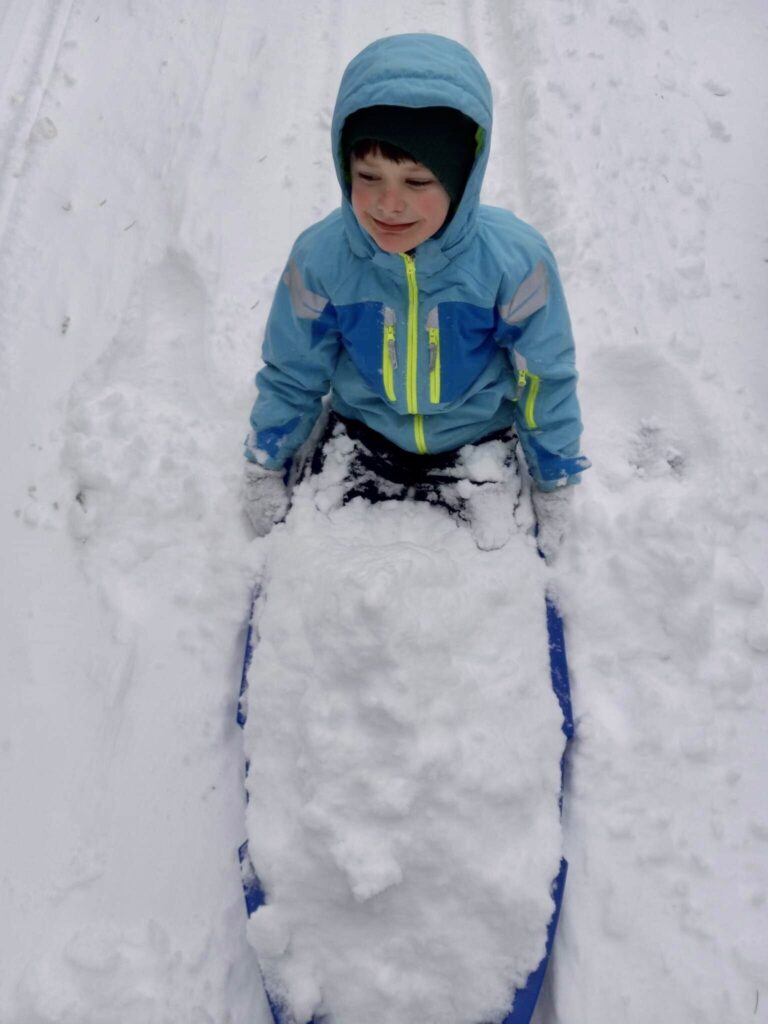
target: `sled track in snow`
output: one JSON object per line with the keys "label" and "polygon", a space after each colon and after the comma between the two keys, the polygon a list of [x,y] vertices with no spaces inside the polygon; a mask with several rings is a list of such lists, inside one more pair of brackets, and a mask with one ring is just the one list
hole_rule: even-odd
{"label": "sled track in snow", "polygon": [[5,236],[10,223],[17,186],[27,162],[26,147],[30,139],[60,48],[75,0],[40,0],[31,4],[26,0],[10,0],[0,22],[0,68],[5,68],[1,92],[11,111],[0,124],[0,135],[4,137],[0,152],[3,161],[0,167],[0,250],[4,247]]}

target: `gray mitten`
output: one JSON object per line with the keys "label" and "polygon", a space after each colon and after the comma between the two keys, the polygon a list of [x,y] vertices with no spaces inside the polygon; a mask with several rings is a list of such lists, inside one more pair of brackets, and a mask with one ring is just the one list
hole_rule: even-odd
{"label": "gray mitten", "polygon": [[288,490],[284,481],[284,472],[280,470],[269,470],[246,459],[244,474],[244,488],[243,492],[245,509],[257,536],[262,537],[269,533],[273,526],[284,518],[289,504]]}
{"label": "gray mitten", "polygon": [[550,491],[541,491],[533,487],[531,497],[538,527],[537,542],[540,551],[548,563],[554,560],[560,548],[571,521],[573,486],[563,486]]}

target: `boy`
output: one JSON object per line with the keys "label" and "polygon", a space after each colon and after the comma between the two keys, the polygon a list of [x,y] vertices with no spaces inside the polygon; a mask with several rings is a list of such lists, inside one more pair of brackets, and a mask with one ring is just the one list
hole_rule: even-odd
{"label": "boy", "polygon": [[246,453],[246,508],[257,534],[264,535],[289,507],[284,467],[314,429],[324,397],[330,392],[331,419],[312,462],[312,472],[320,471],[329,438],[345,433],[355,447],[345,497],[399,494],[442,502],[466,515],[465,503],[445,486],[462,475],[462,449],[490,440],[504,440],[512,462],[515,427],[530,471],[540,550],[549,558],[555,554],[565,528],[571,486],[590,463],[578,454],[581,429],[570,324],[554,259],[542,237],[507,211],[479,204],[479,193],[488,157],[492,118],[491,88],[481,66],[463,46],[438,35],[412,34],[382,38],[366,48],[346,67],[332,122],[333,153],[342,195],[342,207],[303,233],[295,244],[269,316]]}

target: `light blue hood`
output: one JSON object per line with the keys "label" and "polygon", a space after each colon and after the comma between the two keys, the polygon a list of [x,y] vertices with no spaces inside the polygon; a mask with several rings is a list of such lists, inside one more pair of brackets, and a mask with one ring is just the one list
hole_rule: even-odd
{"label": "light blue hood", "polygon": [[356,255],[372,257],[379,264],[402,264],[399,256],[381,252],[370,237],[358,224],[349,200],[349,189],[341,159],[341,132],[346,118],[356,110],[375,105],[396,105],[409,107],[450,106],[464,113],[483,129],[479,151],[459,205],[450,223],[440,236],[426,241],[417,248],[420,265],[427,273],[439,270],[470,242],[475,230],[481,187],[489,155],[492,123],[492,98],[490,84],[482,68],[470,51],[456,41],[435,34],[417,33],[385,37],[369,45],[350,62],[342,78],[332,119],[332,145],[336,171],[342,193],[342,216],[349,243]]}

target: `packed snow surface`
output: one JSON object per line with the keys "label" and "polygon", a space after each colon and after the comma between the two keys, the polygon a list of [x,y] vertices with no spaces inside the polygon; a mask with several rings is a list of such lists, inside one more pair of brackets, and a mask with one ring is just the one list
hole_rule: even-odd
{"label": "packed snow surface", "polygon": [[[372,1020],[385,1024],[464,1024],[503,1019],[512,1004],[512,987],[522,987],[545,953],[546,928],[555,906],[549,893],[561,861],[559,806],[562,714],[550,683],[545,615],[545,571],[530,533],[510,529],[501,549],[480,552],[470,531],[439,506],[391,501],[372,506],[359,497],[344,508],[334,498],[353,442],[344,436],[332,439],[324,472],[298,486],[290,518],[272,536],[254,619],[255,647],[248,677],[248,828],[251,858],[268,900],[250,921],[249,932],[273,992],[284,998],[298,1022],[327,1016],[338,1024]],[[473,461],[491,463],[492,478],[502,476],[504,444],[491,442],[479,448],[499,448],[499,466],[487,452]],[[506,520],[514,527],[513,509],[506,508]]]}
{"label": "packed snow surface", "polygon": [[[242,734],[234,722],[245,624],[253,582],[290,533],[255,541],[239,508],[241,452],[268,305],[295,235],[338,204],[329,143],[330,112],[345,63],[376,35],[437,30],[470,46],[490,75],[497,113],[484,201],[509,207],[545,234],[559,259],[574,324],[589,470],[575,497],[574,526],[550,577],[566,622],[576,725],[567,774],[562,837],[570,867],[559,932],[537,1024],[731,1024],[768,1021],[768,686],[766,409],[768,405],[767,307],[768,13],[762,0],[653,0],[379,3],[97,0],[4,0],[0,5],[0,400],[2,581],[0,1021],[4,1024],[265,1024],[269,1019],[242,902],[236,853],[245,819]],[[418,622],[440,630],[427,607]]]}

